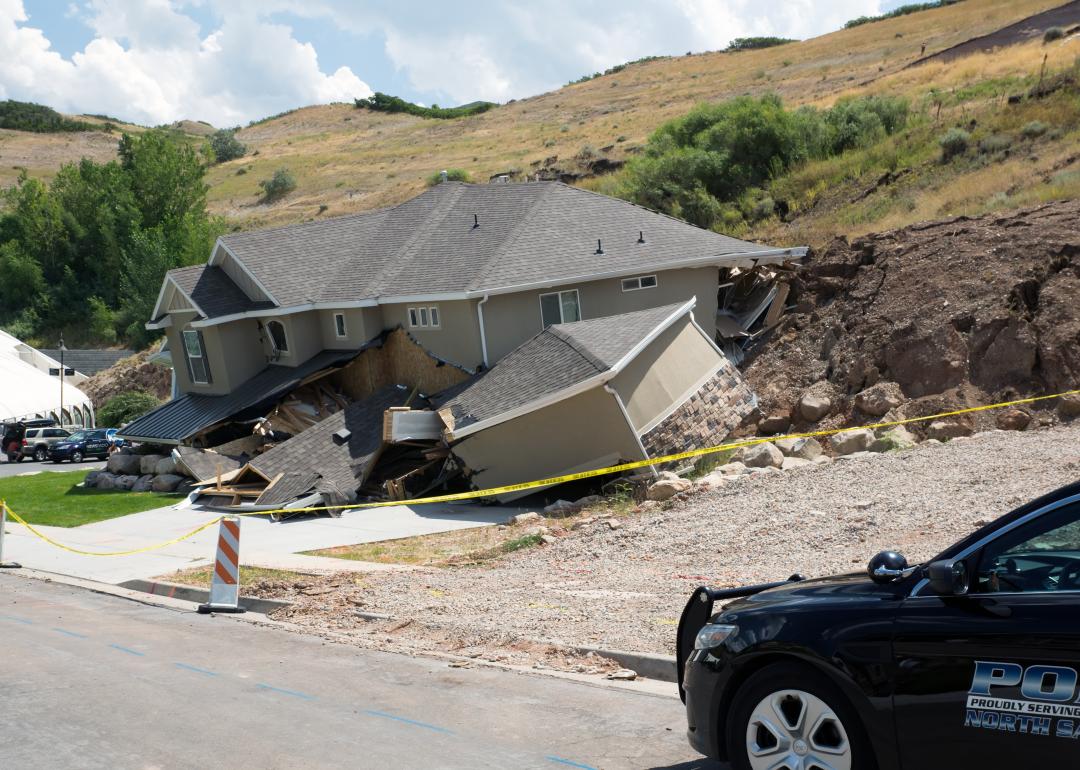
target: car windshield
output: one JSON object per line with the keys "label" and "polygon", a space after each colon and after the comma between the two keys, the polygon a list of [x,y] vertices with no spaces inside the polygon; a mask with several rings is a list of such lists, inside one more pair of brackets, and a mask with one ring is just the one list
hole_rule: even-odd
{"label": "car windshield", "polygon": [[88,433],[79,431],[69,436],[67,440],[72,442],[76,442],[86,440],[88,437]]}

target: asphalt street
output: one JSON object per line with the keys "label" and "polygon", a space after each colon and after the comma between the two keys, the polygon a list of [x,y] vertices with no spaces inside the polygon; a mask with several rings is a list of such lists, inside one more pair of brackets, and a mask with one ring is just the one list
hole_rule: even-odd
{"label": "asphalt street", "polygon": [[682,706],[676,699],[491,668],[450,668],[446,661],[368,651],[226,616],[202,616],[190,611],[150,606],[73,587],[0,573],[0,698],[5,713],[0,721],[0,765],[9,770],[53,768],[510,768],[717,768],[696,758],[685,742]]}
{"label": "asphalt street", "polygon": [[85,471],[105,469],[105,461],[88,461],[77,464],[68,462],[56,463],[49,461],[37,462],[27,458],[20,463],[10,463],[3,457],[0,461],[0,478],[4,478],[35,471],[63,472],[80,470]]}

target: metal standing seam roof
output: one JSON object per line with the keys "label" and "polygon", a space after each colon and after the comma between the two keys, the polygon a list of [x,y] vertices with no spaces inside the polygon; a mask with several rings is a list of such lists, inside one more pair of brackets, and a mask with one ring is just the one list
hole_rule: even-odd
{"label": "metal standing seam roof", "polygon": [[456,389],[450,398],[438,404],[439,410],[450,408],[456,430],[490,419],[576,385],[609,370],[682,307],[690,308],[684,303],[667,306],[578,322],[550,326],[508,354],[487,372],[461,389]]}
{"label": "metal standing seam roof", "polygon": [[344,351],[323,351],[297,367],[270,365],[226,395],[209,395],[189,393],[167,403],[134,421],[120,430],[119,435],[127,439],[165,443],[179,443],[218,423],[231,418],[245,419],[245,415],[256,416],[259,408],[289,391],[309,376],[323,369],[341,366],[359,355],[367,346],[358,350]]}
{"label": "metal standing seam roof", "polygon": [[693,260],[736,258],[777,252],[772,248],[712,232],[628,202],[555,182],[505,183],[482,185],[445,182],[393,208],[338,218],[222,237],[222,245],[251,271],[283,307],[318,302],[329,303],[436,293],[481,292],[540,282],[559,283],[606,274],[627,275]]}

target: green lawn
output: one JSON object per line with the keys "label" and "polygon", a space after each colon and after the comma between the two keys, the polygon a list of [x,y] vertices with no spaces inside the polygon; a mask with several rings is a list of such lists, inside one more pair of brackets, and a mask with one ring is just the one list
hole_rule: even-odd
{"label": "green lawn", "polygon": [[32,476],[12,477],[0,479],[0,499],[5,499],[10,508],[31,524],[72,527],[165,506],[182,499],[184,496],[150,493],[89,489],[76,486],[85,478],[86,471],[69,472],[42,472]]}

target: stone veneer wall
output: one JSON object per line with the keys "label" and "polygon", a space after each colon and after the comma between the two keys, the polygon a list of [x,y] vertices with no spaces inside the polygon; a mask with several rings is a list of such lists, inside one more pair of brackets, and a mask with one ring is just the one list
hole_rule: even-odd
{"label": "stone veneer wall", "polygon": [[659,424],[641,437],[642,443],[648,454],[653,457],[718,445],[757,408],[757,399],[732,363],[725,361],[724,366],[685,402]]}

